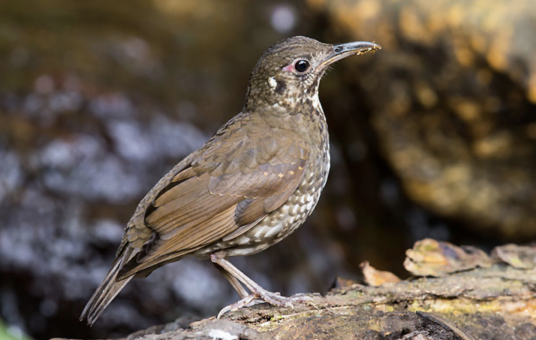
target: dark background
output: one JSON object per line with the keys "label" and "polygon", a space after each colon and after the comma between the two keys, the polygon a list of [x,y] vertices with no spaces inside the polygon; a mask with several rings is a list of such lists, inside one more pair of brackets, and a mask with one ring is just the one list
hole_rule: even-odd
{"label": "dark background", "polygon": [[315,214],[297,232],[272,248],[253,256],[231,260],[265,288],[288,295],[298,292],[327,292],[336,277],[357,278],[360,262],[367,260],[375,267],[407,277],[402,265],[405,250],[424,236],[488,249],[506,242],[530,243],[536,235],[536,38],[536,8],[529,0],[497,1],[458,0],[416,1],[389,0],[229,1],[166,0],[94,1],[43,0],[39,1],[0,1],[0,319],[0,336],[17,338],[23,333],[40,340],[56,336],[78,338],[123,336],[142,328],[188,316],[198,318],[212,315],[239,297],[208,261],[189,259],[161,268],[148,278],[131,282],[91,329],[78,322],[80,312],[110,266],[124,226],[147,190],[180,159],[202,144],[216,129],[241,110],[251,68],[264,50],[278,40],[298,33],[331,43],[365,40],[378,42],[384,49],[374,55],[349,58],[337,64],[322,82],[320,97],[330,126],[333,170]]}

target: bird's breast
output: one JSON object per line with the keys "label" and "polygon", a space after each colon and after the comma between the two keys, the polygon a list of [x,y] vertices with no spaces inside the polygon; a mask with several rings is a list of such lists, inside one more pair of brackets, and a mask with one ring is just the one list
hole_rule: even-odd
{"label": "bird's breast", "polygon": [[277,243],[297,229],[307,218],[312,213],[318,202],[322,191],[326,183],[330,167],[329,143],[326,143],[319,151],[314,153],[314,156],[309,163],[303,179],[296,190],[282,206],[269,214],[257,225],[245,233],[233,239],[224,242],[220,242],[206,249],[207,253],[224,249],[229,256],[238,256],[254,254],[263,250]]}
{"label": "bird's breast", "polygon": [[[330,167],[330,161],[329,138],[326,120],[317,98],[309,102],[309,110],[306,114],[292,117],[301,121],[292,123],[295,127],[306,128],[302,131],[292,131],[295,135],[303,138],[303,142],[309,145],[309,157],[303,178],[295,191],[284,204],[270,213],[254,227],[232,239],[217,242],[210,246],[202,249],[197,255],[207,255],[216,251],[225,250],[228,256],[250,255],[261,251],[273,245],[289,235],[301,225],[313,211],[319,200],[322,191],[326,183]],[[272,126],[282,123],[280,119],[272,122],[271,118],[264,117],[268,125]]]}

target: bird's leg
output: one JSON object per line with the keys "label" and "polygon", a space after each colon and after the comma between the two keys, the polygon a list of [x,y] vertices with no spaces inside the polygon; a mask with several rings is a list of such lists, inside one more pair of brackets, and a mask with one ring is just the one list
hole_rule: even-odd
{"label": "bird's leg", "polygon": [[228,280],[231,285],[237,292],[241,299],[237,302],[230,305],[222,309],[219,313],[217,317],[218,319],[224,314],[229,311],[233,310],[237,310],[243,307],[248,306],[252,306],[259,303],[263,303],[265,301],[256,299],[258,297],[254,294],[249,294],[248,292],[237,279],[219,265],[213,262],[214,265],[223,276]]}
{"label": "bird's leg", "polygon": [[227,311],[236,310],[241,308],[255,301],[257,297],[268,303],[273,305],[293,308],[292,302],[305,302],[312,299],[305,296],[291,297],[286,297],[282,296],[278,293],[274,293],[266,290],[244,274],[237,268],[225,259],[225,252],[219,252],[211,255],[211,261],[221,267],[227,274],[226,276],[233,287],[240,282],[245,285],[247,289],[251,291],[252,294],[244,297],[239,301],[226,307],[219,312],[218,318]]}
{"label": "bird's leg", "polygon": [[235,290],[237,292],[241,299],[243,299],[250,295],[248,292],[237,279],[228,272],[225,270],[220,266],[214,262],[213,263],[214,265],[223,276],[228,280],[231,285]]}

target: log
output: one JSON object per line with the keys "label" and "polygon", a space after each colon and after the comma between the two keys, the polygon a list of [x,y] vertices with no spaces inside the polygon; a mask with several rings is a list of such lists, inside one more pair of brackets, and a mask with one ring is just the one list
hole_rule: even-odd
{"label": "log", "polygon": [[491,256],[473,247],[458,247],[448,243],[427,239],[416,243],[413,249],[407,251],[405,267],[416,276],[401,281],[390,273],[378,271],[367,264],[363,265],[363,283],[338,280],[341,286],[333,289],[325,296],[309,294],[311,301],[288,308],[275,307],[263,303],[226,314],[220,320],[213,317],[198,321],[178,320],[167,325],[157,326],[130,335],[125,339],[162,340],[205,339],[248,339],[252,340],[271,339],[335,339],[452,340],[496,339],[507,340],[536,340],[536,247],[509,245],[495,248]]}

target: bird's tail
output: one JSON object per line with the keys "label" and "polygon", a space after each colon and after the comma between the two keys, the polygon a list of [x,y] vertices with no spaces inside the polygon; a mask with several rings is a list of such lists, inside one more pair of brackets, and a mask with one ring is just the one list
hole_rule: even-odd
{"label": "bird's tail", "polygon": [[127,251],[130,254],[125,254],[115,261],[111,269],[103,281],[94,293],[89,301],[86,305],[80,317],[80,321],[87,319],[88,326],[92,326],[105,309],[125,286],[134,276],[134,275],[124,278],[120,278],[118,281],[118,274],[124,264],[129,260],[132,255]]}

